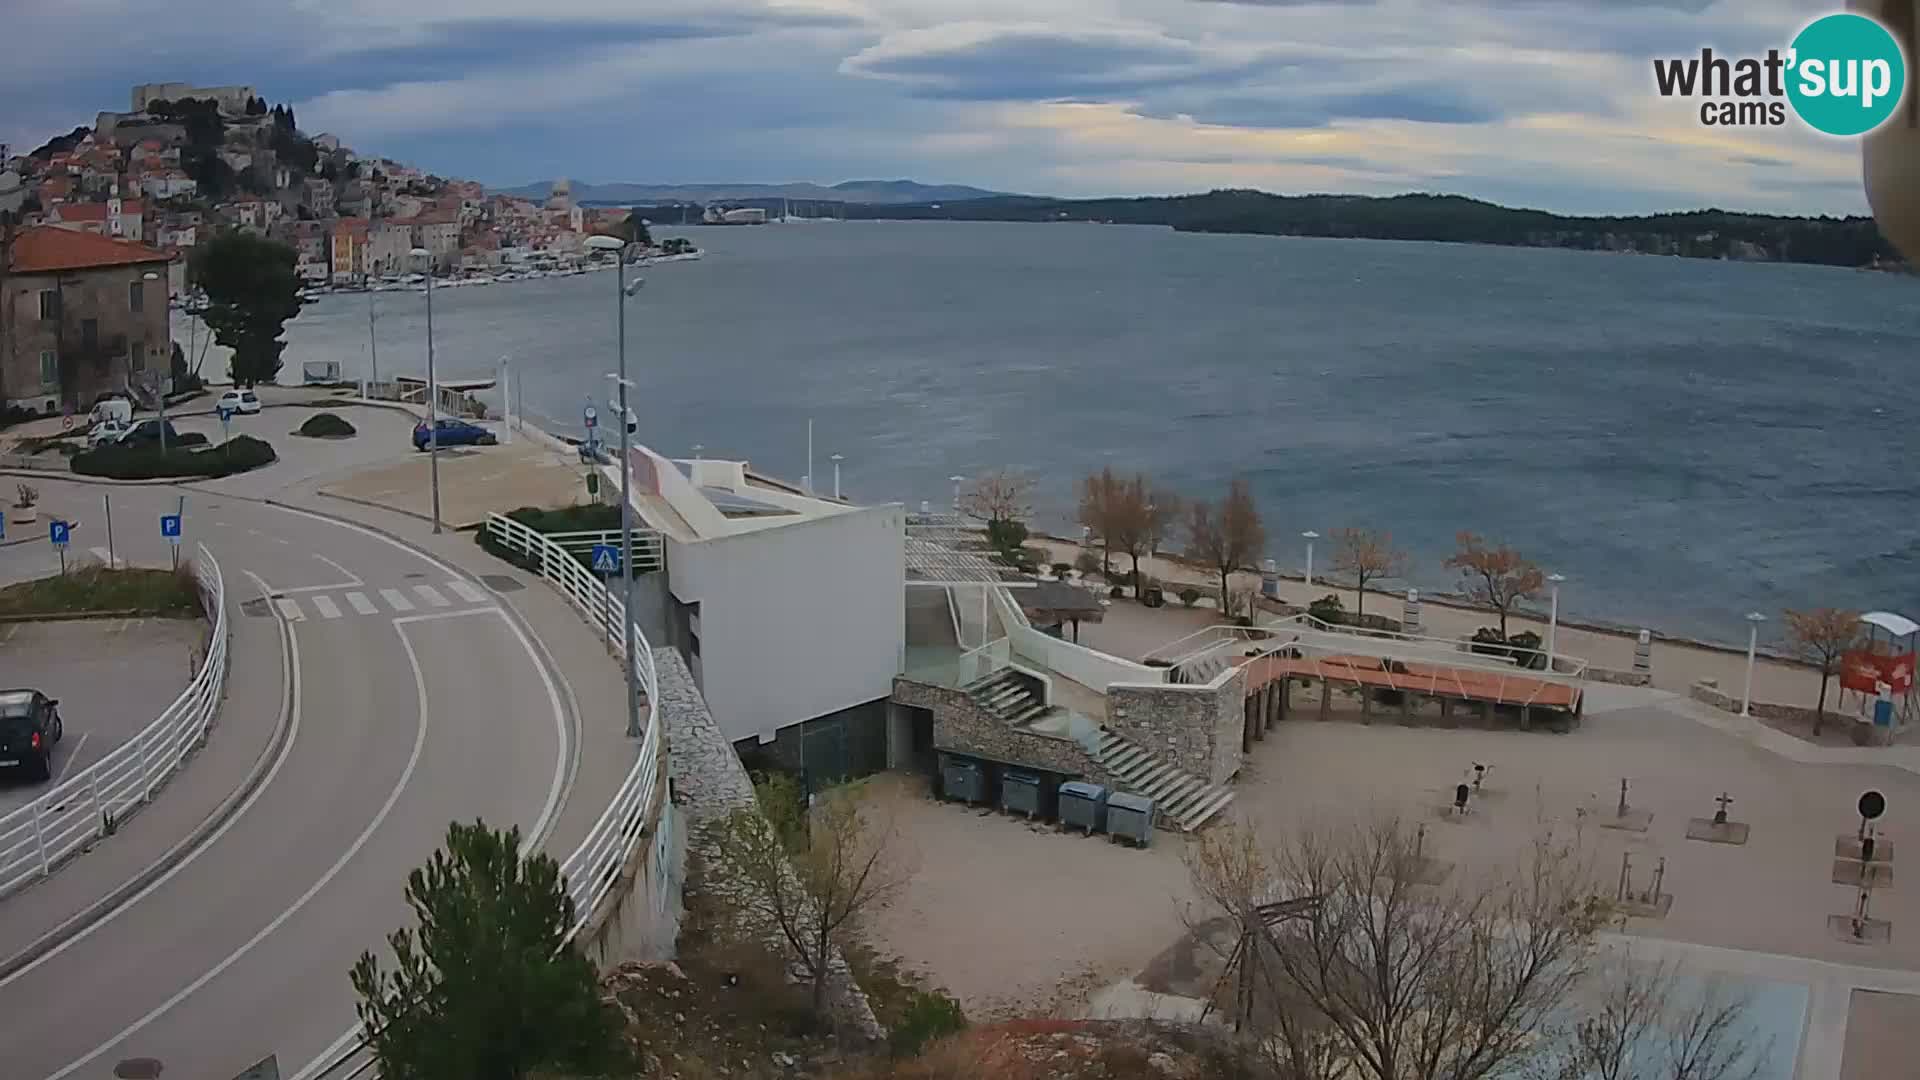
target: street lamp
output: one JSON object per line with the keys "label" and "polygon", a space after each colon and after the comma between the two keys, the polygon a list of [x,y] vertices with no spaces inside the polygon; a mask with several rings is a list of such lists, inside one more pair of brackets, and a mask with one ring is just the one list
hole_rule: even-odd
{"label": "street lamp", "polygon": [[1308,530],[1301,534],[1306,541],[1306,559],[1304,581],[1306,587],[1311,588],[1313,581],[1313,558],[1314,542],[1320,537],[1316,531]]}
{"label": "street lamp", "polygon": [[630,446],[631,426],[627,394],[632,383],[627,376],[625,345],[625,302],[643,288],[644,278],[637,278],[630,285],[625,278],[627,242],[612,236],[599,235],[587,238],[586,245],[590,250],[614,253],[616,276],[617,348],[617,371],[606,376],[615,381],[618,389],[617,406],[620,416],[621,528],[624,627],[622,631],[626,661],[628,720],[627,736],[635,739],[642,735],[639,716],[636,645],[634,632],[632,522]]}
{"label": "street lamp", "polygon": [[1559,586],[1567,579],[1557,572],[1549,575],[1546,580],[1551,584],[1550,620],[1547,641],[1547,669],[1550,674],[1553,670],[1556,652],[1557,632],[1557,615]]}
{"label": "street lamp", "polygon": [[429,433],[430,477],[433,533],[441,534],[440,496],[438,476],[438,436],[437,393],[431,297],[433,289],[433,269],[431,252],[421,246],[410,250],[410,257],[423,265],[426,273],[427,394],[429,407]]}
{"label": "street lamp", "polygon": [[1750,710],[1752,695],[1752,686],[1757,646],[1757,635],[1759,624],[1765,621],[1765,616],[1758,612],[1750,612],[1744,617],[1750,622],[1750,634],[1741,717],[1751,716]]}

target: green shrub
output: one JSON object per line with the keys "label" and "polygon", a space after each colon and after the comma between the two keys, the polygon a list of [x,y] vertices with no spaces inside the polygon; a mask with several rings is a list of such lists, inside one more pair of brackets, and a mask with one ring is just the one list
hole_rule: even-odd
{"label": "green shrub", "polygon": [[1181,589],[1178,595],[1183,604],[1189,608],[1193,607],[1202,595],[1198,589],[1190,586]]}
{"label": "green shrub", "polygon": [[275,462],[277,455],[269,443],[251,436],[240,435],[217,447],[190,449],[176,444],[164,452],[157,446],[128,447],[110,445],[76,454],[72,460],[73,471],[78,474],[116,479],[217,478],[251,470]]}
{"label": "green shrub", "polygon": [[1309,603],[1308,614],[1312,617],[1330,625],[1341,625],[1347,620],[1343,604],[1337,595],[1329,594]]}
{"label": "green shrub", "polygon": [[353,425],[337,414],[322,412],[309,417],[293,434],[313,438],[340,438],[351,437],[357,433]]}
{"label": "green shrub", "polygon": [[917,1055],[932,1042],[965,1029],[968,1022],[958,1001],[936,991],[916,992],[903,1017],[894,1025],[891,1037],[891,1049],[896,1056],[909,1057]]}
{"label": "green shrub", "polygon": [[1009,519],[989,522],[986,531],[988,543],[996,550],[1007,554],[1010,560],[1016,559],[1029,534],[1028,528],[1023,522]]}

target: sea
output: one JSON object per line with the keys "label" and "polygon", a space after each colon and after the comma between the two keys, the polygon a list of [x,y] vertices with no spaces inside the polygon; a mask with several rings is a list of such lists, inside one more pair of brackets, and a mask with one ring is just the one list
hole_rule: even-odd
{"label": "sea", "polygon": [[[1460,584],[1441,564],[1463,529],[1506,544],[1564,578],[1562,616],[1745,645],[1747,611],[1766,613],[1776,634],[1782,607],[1842,606],[1920,614],[1920,493],[1915,385],[1920,351],[1920,279],[1845,269],[1467,245],[1178,233],[1164,228],[1081,224],[849,222],[655,230],[695,240],[704,260],[652,267],[626,309],[628,366],[642,441],[670,456],[732,457],[827,490],[838,453],[844,490],[857,500],[950,505],[953,477],[1009,466],[1034,477],[1037,524],[1073,536],[1076,481],[1107,465],[1193,498],[1218,498],[1236,476],[1250,483],[1268,530],[1268,554],[1291,573],[1305,562],[1304,530],[1385,529],[1412,560],[1406,584],[1445,592]],[[604,273],[434,292],[433,330],[439,377],[492,377],[506,359],[528,415],[560,434],[579,435],[589,401],[603,416],[616,358],[616,283]],[[298,379],[303,361],[336,360],[350,379],[370,370],[370,303],[380,376],[425,372],[426,297],[398,292],[322,297],[288,326],[285,379]]]}

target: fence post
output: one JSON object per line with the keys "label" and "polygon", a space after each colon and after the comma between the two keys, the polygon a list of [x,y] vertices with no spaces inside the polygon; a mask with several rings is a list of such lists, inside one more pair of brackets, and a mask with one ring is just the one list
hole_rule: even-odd
{"label": "fence post", "polygon": [[92,803],[94,822],[99,838],[104,839],[106,835],[106,829],[100,799],[98,781],[99,770],[94,770],[89,773],[88,780],[89,797]]}
{"label": "fence post", "polygon": [[136,741],[138,745],[142,784],[141,789],[141,799],[143,803],[149,800],[151,796],[151,779],[148,742],[145,738],[136,735]]}
{"label": "fence post", "polygon": [[44,839],[44,831],[41,819],[41,801],[36,801],[31,806],[31,814],[37,850],[41,867],[41,872],[43,877],[50,875],[50,865]]}

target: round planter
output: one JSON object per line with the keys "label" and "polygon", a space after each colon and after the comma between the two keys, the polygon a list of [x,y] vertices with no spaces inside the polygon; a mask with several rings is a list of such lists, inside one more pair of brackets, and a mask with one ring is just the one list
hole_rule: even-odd
{"label": "round planter", "polygon": [[7,519],[9,524],[18,525],[26,525],[35,523],[38,518],[37,507],[24,507],[15,506],[7,509]]}

